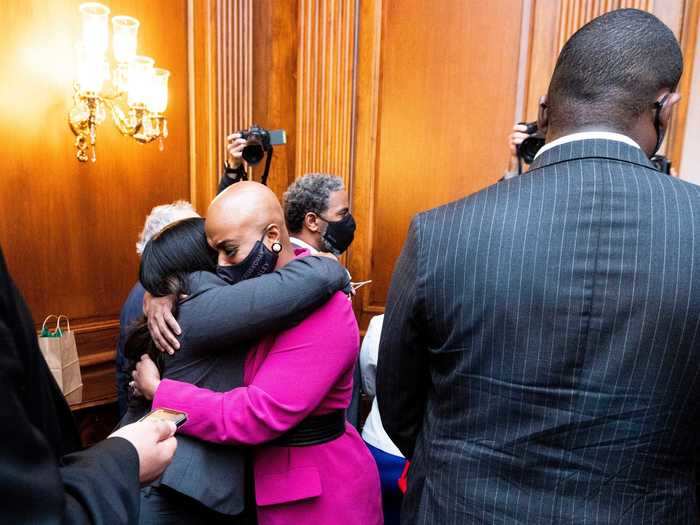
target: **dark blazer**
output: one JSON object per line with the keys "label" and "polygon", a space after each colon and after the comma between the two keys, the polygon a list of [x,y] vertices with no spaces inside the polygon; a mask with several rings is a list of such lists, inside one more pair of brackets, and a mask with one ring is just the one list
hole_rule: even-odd
{"label": "dark blazer", "polygon": [[378,367],[378,401],[384,424],[392,440],[413,460],[403,511],[403,523],[439,524],[494,523],[548,524],[553,523],[688,524],[697,522],[693,461],[698,435],[700,352],[700,187],[658,173],[639,149],[614,141],[590,140],[567,143],[542,153],[523,176],[499,183],[460,201],[416,216],[394,273],[388,300]]}
{"label": "dark blazer", "polygon": [[131,376],[130,372],[133,367],[131,361],[125,357],[125,346],[129,331],[133,323],[139,320],[143,315],[143,306],[145,290],[138,281],[132,288],[120,312],[119,337],[118,336],[116,355],[116,379],[117,393],[119,417],[121,418],[125,413],[128,407],[128,385],[131,380]]}
{"label": "dark blazer", "polygon": [[138,517],[139,479],[139,464],[136,449],[123,438],[110,438],[85,451],[79,452],[79,439],[71,413],[38,348],[34,323],[27,307],[9,275],[0,249],[0,404],[0,491],[2,498],[0,509],[0,522],[11,524],[30,523],[34,524],[75,523],[114,524],[135,523]]}
{"label": "dark blazer", "polygon": [[[321,257],[304,257],[291,262],[278,271],[231,286],[212,273],[200,272],[189,275],[189,296],[180,303],[177,318],[182,329],[181,348],[173,356],[165,355],[163,377],[186,382],[215,391],[224,392],[243,385],[243,363],[251,344],[264,334],[283,330],[296,324],[348,283],[347,273],[336,261]],[[200,502],[209,508],[223,514],[234,515],[241,513],[245,506],[244,481],[246,449],[210,443],[184,435],[178,435],[178,447],[173,461],[156,484],[165,485]],[[140,418],[149,407],[130,409],[123,424]]]}

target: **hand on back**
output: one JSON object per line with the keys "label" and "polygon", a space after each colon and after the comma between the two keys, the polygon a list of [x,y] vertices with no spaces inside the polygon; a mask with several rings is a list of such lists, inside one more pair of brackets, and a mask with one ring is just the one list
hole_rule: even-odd
{"label": "hand on back", "polygon": [[181,334],[181,329],[172,313],[176,299],[174,295],[159,297],[155,297],[147,292],[144,297],[144,313],[147,318],[147,322],[149,331],[157,348],[162,352],[167,352],[172,355],[180,346],[177,336]]}

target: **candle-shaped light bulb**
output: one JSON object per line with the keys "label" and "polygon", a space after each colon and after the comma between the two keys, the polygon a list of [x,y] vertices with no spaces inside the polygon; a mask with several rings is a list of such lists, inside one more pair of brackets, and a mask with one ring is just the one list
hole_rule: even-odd
{"label": "candle-shaped light bulb", "polygon": [[79,10],[81,15],[82,25],[82,43],[87,53],[104,59],[109,43],[109,20],[110,8],[96,2],[88,2],[80,5]]}
{"label": "candle-shaped light bulb", "polygon": [[159,68],[155,68],[152,75],[150,95],[147,104],[147,108],[151,113],[162,114],[166,111],[168,102],[168,83],[170,72],[167,70]]}
{"label": "candle-shaped light bulb", "polygon": [[138,36],[139,21],[133,17],[125,16],[116,16],[112,18],[112,34],[113,52],[115,60],[119,63],[126,64],[136,56]]}

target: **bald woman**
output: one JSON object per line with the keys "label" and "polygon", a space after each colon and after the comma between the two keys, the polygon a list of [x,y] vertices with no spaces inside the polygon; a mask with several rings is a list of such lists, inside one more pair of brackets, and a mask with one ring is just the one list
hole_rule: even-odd
{"label": "bald woman", "polygon": [[[381,525],[382,519],[379,479],[375,463],[355,429],[345,422],[344,412],[350,402],[353,372],[359,348],[359,332],[349,299],[340,292],[296,326],[274,335],[265,335],[247,356],[244,371],[244,386],[222,393],[167,379],[161,380],[151,360],[145,359],[139,364],[135,379],[139,390],[153,399],[153,408],[166,407],[186,412],[190,418],[181,430],[185,434],[215,443],[256,447],[254,454],[255,492],[259,524],[264,525],[311,523],[318,524]],[[243,182],[230,187],[213,201],[207,214],[206,231],[208,243],[218,252],[217,273],[231,284],[280,269],[306,252],[293,250],[285,224],[282,209],[274,193],[265,186],[252,182]]]}

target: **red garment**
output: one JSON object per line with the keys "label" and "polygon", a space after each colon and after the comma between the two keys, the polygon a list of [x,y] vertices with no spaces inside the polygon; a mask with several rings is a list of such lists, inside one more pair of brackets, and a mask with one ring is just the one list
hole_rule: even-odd
{"label": "red garment", "polygon": [[397,482],[399,488],[401,492],[405,495],[407,491],[408,475],[408,471],[411,463],[410,461],[406,461],[403,471]]}

